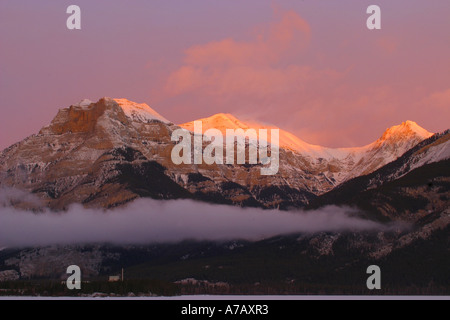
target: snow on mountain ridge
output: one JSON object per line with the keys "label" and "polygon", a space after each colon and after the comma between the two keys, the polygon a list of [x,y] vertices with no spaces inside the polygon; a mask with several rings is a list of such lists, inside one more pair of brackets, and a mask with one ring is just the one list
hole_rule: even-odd
{"label": "snow on mountain ridge", "polygon": [[[333,185],[337,185],[342,182],[357,176],[370,173],[384,165],[395,160],[420,142],[432,135],[413,121],[407,121],[399,125],[387,129],[380,138],[372,143],[362,147],[350,148],[329,148],[307,143],[291,133],[271,125],[251,120],[241,120],[229,113],[219,113],[207,118],[199,119],[202,123],[202,132],[214,128],[219,130],[226,136],[226,129],[255,129],[258,135],[260,129],[279,129],[279,144],[281,149],[290,154],[290,158],[296,158],[301,164],[301,169],[310,172],[321,172],[326,180]],[[123,111],[123,115],[132,122],[136,130],[143,130],[142,125],[151,123],[156,120],[171,127],[172,123],[144,103],[139,104],[126,99],[114,99],[104,97],[101,101],[112,108],[110,111],[107,107],[105,116],[100,117],[101,110],[97,108],[96,104],[86,99],[69,108],[61,109],[50,126],[42,129],[41,133],[50,132],[59,134],[65,132],[86,132],[92,130],[97,122],[114,143],[128,143],[130,139],[126,134],[110,134],[117,131],[121,116],[112,111],[115,106]],[[190,131],[194,131],[194,121],[179,125]],[[291,170],[291,161],[280,165],[286,166],[286,170]],[[268,137],[271,141],[271,135],[269,131]]]}
{"label": "snow on mountain ridge", "polygon": [[[408,140],[412,137],[417,143],[433,135],[433,134],[421,127],[415,122],[409,120],[401,124],[387,129],[377,141],[361,147],[333,148],[310,144],[302,140],[293,134],[277,127],[263,124],[253,121],[243,121],[228,113],[219,113],[206,118],[202,118],[195,121],[202,121],[202,128],[203,132],[214,127],[226,135],[226,129],[242,129],[246,130],[251,128],[256,130],[261,129],[280,129],[280,147],[317,158],[332,159],[332,158],[342,160],[350,156],[358,158],[353,160],[359,160],[364,153],[379,146],[387,141],[391,143],[397,143],[402,139]],[[191,131],[194,131],[194,121],[181,124],[179,126]]]}
{"label": "snow on mountain ridge", "polygon": [[[440,138],[435,142],[419,150],[414,155],[418,160],[411,164],[411,169],[417,168],[429,163],[438,162],[443,160],[450,159],[450,134],[448,133]],[[420,155],[425,154],[424,157]]]}
{"label": "snow on mountain ridge", "polygon": [[[202,129],[203,133],[207,130],[213,128],[220,130],[224,136],[227,129],[234,129],[232,130],[241,129],[246,130],[251,129],[255,129],[258,136],[259,136],[258,129],[279,129],[279,144],[282,148],[297,152],[301,152],[305,154],[309,154],[317,158],[330,158],[329,149],[321,146],[309,144],[300,139],[293,134],[278,127],[264,124],[254,121],[243,121],[228,113],[220,113],[209,117],[196,120],[202,122]],[[178,125],[190,131],[194,131],[194,121],[185,123]],[[268,135],[270,142],[270,131]]]}
{"label": "snow on mountain ridge", "polygon": [[95,103],[94,102],[88,99],[84,99],[82,100],[78,103],[72,106],[83,108],[89,107],[89,105],[93,104],[91,103]]}
{"label": "snow on mountain ridge", "polygon": [[[387,128],[381,137],[372,143],[361,147],[339,148],[333,148],[325,147],[308,143],[302,140],[295,135],[278,127],[261,123],[256,121],[241,120],[229,113],[220,113],[207,117],[195,121],[202,121],[202,126],[203,132],[209,129],[214,128],[219,130],[225,135],[227,129],[241,129],[246,130],[251,129],[255,129],[258,135],[258,129],[279,129],[280,137],[279,144],[281,148],[293,151],[315,159],[334,160],[344,160],[350,158],[354,162],[359,162],[368,151],[381,148],[387,145],[394,145],[395,152],[388,157],[390,161],[394,160],[403,153],[419,142],[433,135],[434,134],[421,127],[415,122],[410,120],[406,121],[401,124]],[[116,102],[122,109],[127,117],[134,121],[146,123],[155,120],[168,124],[173,124],[145,103],[137,103],[124,98],[120,99],[104,98]],[[84,109],[89,107],[93,102],[87,98],[72,106]],[[178,125],[190,131],[194,131],[194,121]]]}
{"label": "snow on mountain ridge", "polygon": [[148,122],[153,120],[157,120],[167,124],[172,123],[153,109],[144,103],[138,103],[131,101],[127,99],[112,99],[118,103],[128,118],[132,119],[133,121],[142,122]]}
{"label": "snow on mountain ridge", "polygon": [[[338,184],[344,181],[360,175],[367,174],[377,169],[386,164],[395,160],[420,142],[433,135],[415,122],[409,120],[399,125],[386,129],[382,136],[372,143],[361,147],[341,148],[334,148],[324,147],[307,143],[291,133],[273,126],[263,124],[253,121],[243,121],[230,114],[224,113],[220,113],[209,117],[196,120],[202,122],[202,132],[215,127],[225,135],[227,129],[255,129],[258,135],[258,129],[279,129],[279,142],[280,148],[291,151],[306,159],[312,165],[321,167],[322,166],[328,167],[324,173],[330,181],[334,181]],[[194,131],[194,121],[186,123],[179,125],[189,131]]]}

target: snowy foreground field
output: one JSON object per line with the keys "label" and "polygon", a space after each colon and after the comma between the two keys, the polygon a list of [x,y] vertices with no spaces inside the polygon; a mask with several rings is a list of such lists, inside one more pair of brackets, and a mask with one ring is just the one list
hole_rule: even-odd
{"label": "snowy foreground field", "polygon": [[166,300],[197,301],[219,301],[223,300],[232,301],[240,300],[265,301],[276,300],[280,301],[295,300],[450,300],[450,296],[318,296],[311,295],[309,296],[294,295],[282,296],[256,295],[245,296],[239,295],[185,295],[187,296],[165,297],[74,297],[52,297],[12,296],[0,297],[0,300],[153,300],[157,301]]}

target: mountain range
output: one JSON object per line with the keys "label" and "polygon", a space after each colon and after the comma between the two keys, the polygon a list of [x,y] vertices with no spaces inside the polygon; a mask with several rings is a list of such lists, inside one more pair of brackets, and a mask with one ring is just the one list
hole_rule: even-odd
{"label": "mountain range", "polygon": [[[87,207],[100,207],[109,208],[121,205],[140,197],[150,197],[158,199],[190,198],[217,203],[273,208],[303,207],[318,197],[332,190],[353,178],[369,174],[397,159],[409,150],[434,135],[411,120],[387,129],[374,143],[358,148],[329,148],[309,144],[287,131],[280,129],[280,170],[275,176],[261,176],[259,170],[261,165],[197,164],[173,165],[170,156],[174,143],[171,139],[171,133],[180,127],[193,131],[193,122],[176,125],[145,104],[140,104],[124,99],[103,98],[96,102],[84,100],[67,108],[60,109],[52,122],[37,133],[7,148],[0,153],[0,184],[35,193],[42,201],[42,205],[57,209],[62,209],[73,203],[81,203]],[[242,121],[230,114],[221,113],[202,119],[203,130],[215,128],[223,132],[227,129],[270,128],[274,127],[252,121]],[[416,166],[448,158],[448,143],[443,143],[423,150]]]}
{"label": "mountain range", "polygon": [[[181,284],[186,293],[286,294],[371,294],[365,286],[367,265],[375,264],[382,267],[383,294],[449,294],[450,237],[450,131],[433,134],[410,120],[389,128],[373,143],[357,148],[329,148],[308,144],[289,132],[280,129],[280,169],[274,176],[260,176],[260,165],[222,165],[190,164],[174,165],[171,160],[171,151],[175,143],[171,139],[172,131],[181,128],[193,131],[193,122],[176,125],[145,104],[140,104],[124,99],[103,98],[96,102],[84,100],[67,108],[60,109],[52,122],[36,133],[0,152],[0,186],[30,192],[36,197],[17,197],[3,204],[40,211],[44,206],[60,211],[75,203],[91,208],[112,208],[124,205],[140,197],[160,199],[192,199],[222,204],[282,209],[301,208],[306,211],[329,205],[358,208],[353,215],[395,226],[381,230],[324,232],[283,235],[254,242],[235,240],[227,242],[187,241],[181,243],[127,246],[93,245],[60,245],[32,248],[9,248],[0,250],[0,281],[19,279],[52,279],[64,277],[67,265],[77,261],[90,279],[106,279],[107,275],[125,268],[130,279],[155,279],[167,281],[168,285]],[[253,121],[242,121],[232,115],[221,113],[202,119],[203,129],[254,129],[275,127]],[[407,228],[395,225],[407,222]]]}

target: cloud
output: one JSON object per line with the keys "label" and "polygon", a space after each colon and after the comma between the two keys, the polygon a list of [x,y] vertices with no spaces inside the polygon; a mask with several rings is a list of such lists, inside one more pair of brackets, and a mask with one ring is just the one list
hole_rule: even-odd
{"label": "cloud", "polygon": [[[229,38],[192,46],[186,50],[183,64],[169,75],[162,93],[171,99],[171,108],[182,110],[197,110],[202,108],[209,111],[199,114],[200,118],[225,111],[237,116],[248,115],[256,121],[268,121],[294,133],[305,135],[300,137],[308,142],[328,144],[331,139],[342,139],[337,135],[331,137],[322,135],[320,140],[309,139],[318,136],[318,132],[323,133],[324,129],[317,130],[317,122],[323,123],[323,127],[336,127],[336,117],[344,116],[340,110],[349,104],[349,100],[342,96],[351,91],[348,95],[354,97],[352,89],[342,90],[342,82],[347,71],[338,71],[325,64],[312,65],[308,52],[311,36],[311,27],[296,11],[284,11],[277,9],[275,13],[275,21],[264,26],[252,33],[252,37],[246,41]],[[310,113],[310,117],[304,117],[304,113]],[[190,120],[196,119],[194,114]],[[348,146],[338,144],[339,147]]]}
{"label": "cloud", "polygon": [[291,64],[286,65],[285,61],[290,61],[289,57],[299,55],[309,42],[311,32],[308,23],[293,11],[278,13],[278,20],[254,35],[250,41],[240,41],[230,38],[190,47],[185,53],[184,65],[175,71],[169,76],[165,89],[169,95],[178,95],[197,91],[201,94],[218,97],[225,95],[245,95],[256,97],[287,93],[287,91],[298,89],[298,84],[310,80],[312,76],[316,76],[310,67]]}
{"label": "cloud", "polygon": [[306,212],[302,211],[285,212],[201,203],[189,200],[160,201],[149,199],[139,199],[127,206],[108,211],[100,210],[86,209],[79,205],[73,206],[65,213],[46,212],[37,214],[12,208],[0,208],[0,247],[33,246],[55,244],[88,243],[101,243],[130,244],[161,242],[175,242],[187,239],[208,240],[217,240],[238,239],[257,240],[281,234],[298,233],[312,233],[324,231],[339,231],[346,230],[359,231],[386,228],[381,224],[355,217],[356,210],[331,206],[319,210]]}
{"label": "cloud", "polygon": [[231,38],[194,46],[186,50],[186,55],[185,62],[190,65],[203,66],[236,65],[258,65],[278,62],[287,51],[291,49],[296,53],[306,46],[309,41],[310,35],[310,28],[307,22],[301,18],[298,14],[293,11],[289,11],[281,14],[277,22],[271,24],[267,30],[263,30],[255,35],[255,38],[247,42],[238,42]]}
{"label": "cloud", "polygon": [[[239,118],[243,115],[258,122],[267,122],[291,132],[306,142],[331,147],[355,147],[368,144],[379,138],[386,128],[410,119],[415,121],[428,130],[436,132],[447,129],[444,120],[449,111],[449,91],[434,93],[441,84],[448,80],[441,64],[437,73],[438,59],[431,65],[415,63],[419,61],[425,61],[430,47],[425,46],[417,47],[417,43],[395,33],[361,37],[359,31],[344,38],[336,37],[337,31],[324,32],[325,29],[309,27],[315,25],[312,17],[307,21],[295,11],[285,11],[275,8],[273,22],[254,29],[250,36],[243,30],[242,35],[215,39],[215,41],[193,45],[185,50],[183,62],[176,66],[172,66],[167,77],[154,92],[158,99],[174,115],[173,122],[182,123],[221,112],[231,113]],[[409,59],[398,59],[405,55]]]}

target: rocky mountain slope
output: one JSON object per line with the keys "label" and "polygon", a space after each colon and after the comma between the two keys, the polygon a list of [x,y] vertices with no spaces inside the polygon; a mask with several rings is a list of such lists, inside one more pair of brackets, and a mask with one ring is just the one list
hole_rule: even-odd
{"label": "rocky mountain slope", "polygon": [[315,208],[328,204],[347,205],[355,205],[379,216],[395,220],[407,220],[416,222],[428,214],[444,211],[450,207],[449,193],[450,187],[450,133],[447,131],[441,134],[437,134],[425,140],[406,152],[402,157],[367,175],[355,178],[344,183],[327,193],[320,196],[310,203],[309,208]]}
{"label": "rocky mountain slope", "polygon": [[[450,134],[448,130],[441,134],[437,134],[425,140],[406,152],[403,156],[368,175],[357,177],[318,197],[309,204],[308,208],[317,208],[328,204],[349,206],[359,208],[362,215],[368,218],[383,221],[397,221],[409,223],[410,227],[404,232],[389,240],[385,238],[386,234],[379,234],[377,240],[371,243],[370,257],[376,259],[386,259],[398,251],[410,251],[412,247],[426,243],[437,235],[445,242],[449,242],[450,214]],[[448,267],[450,263],[450,253],[447,249],[439,253],[444,265]]]}

